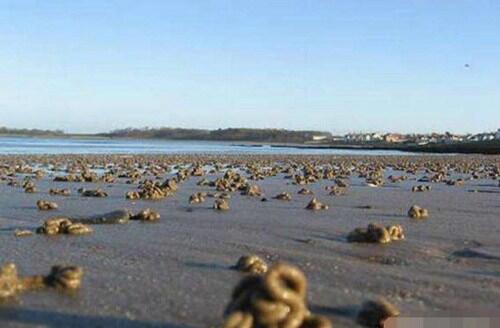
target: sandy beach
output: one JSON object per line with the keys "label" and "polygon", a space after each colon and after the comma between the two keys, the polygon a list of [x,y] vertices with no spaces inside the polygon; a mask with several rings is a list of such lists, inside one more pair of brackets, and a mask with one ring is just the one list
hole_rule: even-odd
{"label": "sandy beach", "polygon": [[[220,327],[233,289],[243,274],[230,268],[242,255],[257,254],[269,264],[284,261],[300,268],[308,279],[307,301],[312,312],[327,316],[335,327],[357,327],[356,314],[363,301],[383,296],[400,309],[402,316],[449,317],[480,316],[500,316],[500,196],[499,180],[500,156],[378,156],[374,157],[324,156],[79,156],[0,156],[0,263],[14,262],[21,274],[43,274],[54,264],[68,264],[82,266],[84,273],[81,289],[71,294],[46,290],[23,293],[0,303],[0,327]],[[79,236],[34,234],[26,237],[15,237],[16,228],[34,231],[47,219],[54,216],[87,217],[120,209],[136,212],[150,207],[162,216],[158,222],[129,222],[125,224],[94,225],[92,234]],[[216,192],[214,187],[196,185],[202,178],[212,181],[223,176],[229,168],[248,178],[252,175],[248,170],[263,171],[274,166],[280,168],[280,172],[260,180],[247,180],[252,185],[258,185],[264,194],[258,197],[243,196],[239,191],[231,192],[230,210],[222,212],[213,209],[214,198],[207,197],[203,204],[188,204],[189,195],[199,191]],[[179,183],[176,193],[159,200],[127,200],[124,194],[137,190],[140,181],[147,178],[161,182],[176,175],[175,164],[190,169],[193,163],[203,164],[204,176],[191,176]],[[404,228],[405,239],[387,244],[349,243],[345,237],[356,227],[366,227],[369,223],[398,224]],[[321,171],[330,166],[337,173],[333,176],[305,185],[294,184],[295,179],[286,179],[285,168],[302,175],[305,163]],[[55,182],[54,177],[67,175],[68,168],[78,174],[83,166],[101,176],[107,172],[115,178],[115,182]],[[383,169],[383,185],[371,188],[359,172],[372,170]],[[296,193],[303,187],[309,188],[317,199],[329,206],[328,210],[312,211],[304,209],[313,196]],[[408,217],[408,209],[416,204],[429,210],[429,219],[415,220]],[[333,185],[338,177],[349,184],[343,195],[331,196],[325,188]],[[104,198],[84,197],[77,192],[79,188],[104,190],[109,196]],[[39,211],[35,203],[41,199],[57,202],[58,210]],[[21,186],[25,176],[31,177],[38,191],[27,194]],[[118,175],[133,168],[141,172],[140,178],[127,184],[127,178]],[[437,182],[418,182],[422,177],[435,175],[439,171],[446,172],[444,180]],[[55,196],[48,193],[50,188],[70,188],[71,196]],[[292,195],[291,201],[272,199],[276,194],[287,191]],[[412,192],[412,186],[429,185],[433,188],[426,192]],[[44,171],[46,176],[38,179],[32,177],[36,169]],[[407,176],[406,180],[391,182],[391,176]],[[445,183],[462,178],[464,185]],[[18,186],[8,185],[11,180],[18,181]],[[210,172],[217,162],[220,169]],[[32,168],[31,172],[23,170],[23,166]]]}

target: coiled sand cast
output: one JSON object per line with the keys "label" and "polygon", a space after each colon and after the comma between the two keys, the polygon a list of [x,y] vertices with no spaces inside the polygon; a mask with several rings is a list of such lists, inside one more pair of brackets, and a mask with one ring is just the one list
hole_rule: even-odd
{"label": "coiled sand cast", "polygon": [[0,300],[15,296],[16,295],[21,292],[45,288],[55,288],[65,290],[75,290],[80,288],[83,274],[82,268],[75,266],[53,266],[49,274],[45,276],[39,275],[23,277],[19,276],[16,265],[12,263],[7,263],[0,268]]}
{"label": "coiled sand cast", "polygon": [[306,295],[307,285],[305,276],[298,268],[284,263],[278,263],[272,267],[263,275],[251,275],[243,278],[233,291],[232,298],[226,309],[223,328],[272,328],[276,327],[289,328],[332,328],[330,321],[325,317],[312,314],[307,308],[306,301]]}

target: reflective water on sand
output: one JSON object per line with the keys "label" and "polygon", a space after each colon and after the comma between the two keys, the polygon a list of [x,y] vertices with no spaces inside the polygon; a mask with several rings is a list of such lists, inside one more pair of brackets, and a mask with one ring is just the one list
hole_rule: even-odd
{"label": "reflective water on sand", "polygon": [[268,145],[257,146],[237,144],[232,142],[192,141],[152,140],[112,139],[104,139],[90,138],[86,139],[68,138],[42,138],[20,137],[0,137],[0,154],[163,154],[196,153],[243,154],[322,154],[355,155],[413,155],[410,153],[387,150],[362,150],[340,149],[309,149],[289,147],[272,147]]}

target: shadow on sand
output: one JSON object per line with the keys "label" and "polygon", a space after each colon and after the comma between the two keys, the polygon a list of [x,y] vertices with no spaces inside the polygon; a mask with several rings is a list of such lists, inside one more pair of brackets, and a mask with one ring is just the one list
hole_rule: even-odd
{"label": "shadow on sand", "polygon": [[90,316],[75,314],[68,314],[51,311],[46,311],[29,309],[9,308],[2,307],[0,310],[0,326],[4,327],[11,323],[12,326],[25,325],[41,326],[50,328],[75,327],[95,327],[110,328],[114,327],[127,328],[189,328],[188,326],[184,326],[173,324],[131,320],[126,318]]}
{"label": "shadow on sand", "polygon": [[353,319],[355,318],[359,309],[357,306],[348,306],[334,307],[330,307],[318,305],[312,305],[310,307],[313,313],[314,313],[327,316],[342,317],[346,318]]}
{"label": "shadow on sand", "polygon": [[193,268],[203,269],[212,270],[230,270],[230,267],[219,264],[213,263],[205,263],[199,262],[189,261],[184,263],[187,266]]}

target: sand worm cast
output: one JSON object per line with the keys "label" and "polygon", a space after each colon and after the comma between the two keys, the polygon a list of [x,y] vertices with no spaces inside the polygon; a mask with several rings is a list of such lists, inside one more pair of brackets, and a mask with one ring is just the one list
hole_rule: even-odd
{"label": "sand worm cast", "polygon": [[386,228],[389,233],[391,240],[401,240],[405,239],[405,237],[402,226],[400,225],[394,225],[390,226],[387,226]]}
{"label": "sand worm cast", "polygon": [[43,210],[44,211],[57,209],[58,207],[57,203],[49,201],[43,200],[38,200],[37,203],[36,203],[39,210]]}
{"label": "sand worm cast", "polygon": [[357,322],[361,325],[368,327],[377,327],[384,328],[384,323],[388,318],[393,317],[399,316],[400,312],[397,308],[386,300],[382,298],[375,301],[368,301],[364,303],[358,313],[357,318]]}
{"label": "sand worm cast", "polygon": [[198,186],[208,186],[210,185],[210,181],[208,179],[204,178],[202,179],[201,179],[195,184]]}
{"label": "sand worm cast", "polygon": [[210,192],[206,193],[206,196],[212,198],[216,198],[227,199],[225,200],[231,199],[231,194],[228,192]]}
{"label": "sand worm cast", "polygon": [[24,237],[33,235],[33,232],[29,230],[15,230],[14,235],[17,237]]}
{"label": "sand worm cast", "polygon": [[132,200],[136,200],[141,198],[140,193],[136,191],[131,191],[127,192],[125,196],[126,196],[126,199]]}
{"label": "sand worm cast", "polygon": [[137,214],[130,217],[130,220],[135,220],[148,222],[157,221],[160,219],[160,215],[159,213],[148,208],[141,211]]}
{"label": "sand worm cast", "polygon": [[254,323],[253,317],[252,314],[240,311],[236,311],[227,316],[224,323],[223,328],[252,328]]}
{"label": "sand worm cast", "polygon": [[460,178],[456,180],[451,180],[451,179],[444,182],[449,186],[464,186],[465,184],[465,180]]}
{"label": "sand worm cast", "polygon": [[89,227],[81,223],[72,223],[66,227],[65,226],[65,230],[63,230],[63,233],[71,235],[79,235],[88,234],[92,232],[92,229]]}
{"label": "sand worm cast", "polygon": [[431,186],[429,185],[419,185],[417,186],[413,186],[412,188],[412,192],[424,192],[429,191],[431,190]]}
{"label": "sand worm cast", "polygon": [[79,175],[69,174],[67,175],[54,177],[53,181],[56,182],[84,182],[84,178],[81,176]]}
{"label": "sand worm cast", "polygon": [[326,210],[329,208],[328,205],[322,203],[315,198],[311,199],[311,200],[306,207],[306,209],[311,210]]}
{"label": "sand worm cast", "polygon": [[227,192],[222,192],[219,196],[219,198],[229,200],[227,199],[231,199],[231,194]]}
{"label": "sand worm cast", "polygon": [[202,203],[205,201],[205,197],[208,195],[204,192],[197,192],[193,194],[189,197],[189,203],[192,204],[197,204]]}
{"label": "sand worm cast", "polygon": [[333,186],[329,188],[327,188],[325,189],[330,191],[329,194],[331,196],[335,196],[344,195],[345,193],[346,188],[345,187]]}
{"label": "sand worm cast", "polygon": [[35,193],[39,190],[34,186],[29,186],[24,188],[25,193]]}
{"label": "sand worm cast", "polygon": [[400,176],[396,176],[390,175],[387,179],[393,183],[401,182],[402,181],[406,181],[408,178],[409,177],[404,175]]}
{"label": "sand worm cast", "polygon": [[257,185],[247,185],[243,191],[242,190],[242,195],[245,195],[253,197],[259,197],[263,195],[263,194],[259,186]]}
{"label": "sand worm cast", "polygon": [[348,188],[349,186],[349,185],[346,181],[339,178],[338,178],[336,179],[335,180],[336,186],[340,188]]}
{"label": "sand worm cast", "polygon": [[325,317],[317,315],[316,316],[312,315],[305,318],[300,328],[331,328],[332,326],[330,320]]}
{"label": "sand worm cast", "polygon": [[156,200],[162,199],[166,197],[170,196],[171,192],[164,190],[159,186],[154,184],[144,184],[138,192],[139,198],[143,199]]}
{"label": "sand worm cast", "polygon": [[300,189],[298,192],[298,194],[303,195],[312,195],[313,193],[310,189],[304,188]]}
{"label": "sand worm cast", "polygon": [[267,265],[263,259],[256,255],[251,255],[247,256],[241,256],[236,265],[231,268],[247,273],[257,274],[261,274],[265,273],[269,269]]}
{"label": "sand worm cast", "polygon": [[398,225],[389,226],[385,227],[378,224],[370,223],[367,228],[357,228],[350,232],[347,237],[347,241],[350,242],[378,243],[384,244],[393,241],[397,240],[401,240],[405,238],[402,226]]}
{"label": "sand worm cast", "polygon": [[81,223],[73,223],[70,219],[66,218],[58,217],[47,219],[41,227],[37,228],[36,232],[39,234],[54,235],[58,234],[62,234],[79,235],[88,234],[92,232],[91,228]]}
{"label": "sand worm cast", "polygon": [[36,189],[36,185],[35,184],[32,180],[28,179],[27,179],[23,182],[22,186],[25,190],[26,192],[26,189]]}
{"label": "sand worm cast", "polygon": [[228,201],[224,199],[220,198],[219,198],[215,200],[213,208],[220,211],[226,211],[230,209]]}
{"label": "sand worm cast", "polygon": [[34,276],[20,277],[18,274],[16,265],[12,263],[8,263],[0,267],[0,300],[14,296],[21,292],[45,288],[54,288],[66,290],[75,290],[80,288],[83,274],[82,268],[75,266],[69,266],[65,267],[61,266],[53,266],[49,274],[45,276],[38,275]]}
{"label": "sand worm cast", "polygon": [[135,191],[126,193],[126,198],[131,200],[140,199],[155,200],[159,200],[172,195],[176,192],[178,188],[177,181],[174,179],[168,179],[162,183],[154,182],[150,180],[146,180],[140,184],[139,191]]}
{"label": "sand worm cast", "polygon": [[108,195],[105,191],[101,189],[89,190],[83,189],[79,189],[78,192],[84,197],[100,197],[98,198],[104,197],[108,197]]}
{"label": "sand worm cast", "polygon": [[49,192],[49,194],[53,195],[62,196],[69,196],[71,193],[69,189],[50,189]]}
{"label": "sand worm cast", "polygon": [[203,167],[199,166],[194,166],[196,167],[192,167],[194,168],[192,169],[190,174],[193,176],[198,176],[196,177],[203,176],[205,173]]}
{"label": "sand worm cast", "polygon": [[305,275],[297,268],[281,262],[271,267],[264,275],[250,275],[243,278],[233,291],[231,300],[226,309],[223,328],[241,327],[256,328],[272,328],[276,327],[291,328],[332,328],[331,323],[327,318],[311,314],[306,305],[306,293],[307,285]]}
{"label": "sand worm cast", "polygon": [[294,183],[297,185],[305,185],[310,182],[303,176],[301,175],[295,175],[294,178]]}
{"label": "sand worm cast", "polygon": [[290,201],[292,198],[291,194],[287,192],[282,192],[280,193],[274,197],[274,199],[286,201]]}
{"label": "sand worm cast", "polygon": [[44,277],[44,282],[46,286],[63,289],[74,290],[80,288],[81,284],[81,280],[83,273],[82,268],[74,266],[62,267],[64,266],[53,266],[49,275]]}
{"label": "sand worm cast", "polygon": [[372,187],[380,187],[384,185],[384,180],[381,178],[367,178],[366,181],[367,186]]}
{"label": "sand worm cast", "polygon": [[409,210],[408,212],[408,216],[415,219],[423,219],[428,218],[429,215],[428,210],[417,205],[413,205]]}

